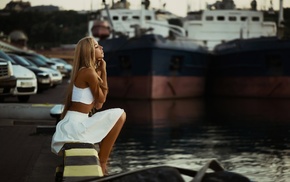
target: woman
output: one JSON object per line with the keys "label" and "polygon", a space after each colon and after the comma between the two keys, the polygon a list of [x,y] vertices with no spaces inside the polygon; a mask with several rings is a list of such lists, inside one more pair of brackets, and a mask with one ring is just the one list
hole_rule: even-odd
{"label": "woman", "polygon": [[126,118],[126,115],[123,109],[118,108],[110,109],[98,112],[89,117],[89,113],[93,108],[97,109],[101,109],[103,104],[106,100],[108,92],[108,88],[106,68],[106,63],[104,59],[103,47],[92,37],[85,37],[79,41],[76,47],[72,74],[70,83],[68,87],[68,92],[62,115],[62,120],[58,122],[55,133],[52,138],[51,149],[56,154],[61,155],[61,149],[65,143],[78,142],[96,144],[94,143],[99,143],[100,149],[99,154],[99,158],[104,175],[107,173],[106,168],[107,162],[113,146],[121,130]]}

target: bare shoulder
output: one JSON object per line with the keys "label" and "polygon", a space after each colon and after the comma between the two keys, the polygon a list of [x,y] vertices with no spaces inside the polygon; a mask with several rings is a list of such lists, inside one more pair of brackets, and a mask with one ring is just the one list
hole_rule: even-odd
{"label": "bare shoulder", "polygon": [[96,71],[92,68],[81,68],[83,69],[79,70],[77,78],[75,81],[75,83],[78,87],[82,88],[87,86],[89,83],[93,83],[97,81],[95,78],[97,77],[97,75]]}
{"label": "bare shoulder", "polygon": [[82,70],[84,76],[95,76],[97,74],[95,70],[93,68],[89,67],[90,68],[84,68],[83,71]]}
{"label": "bare shoulder", "polygon": [[97,77],[97,72],[92,68],[84,68],[82,71],[82,78],[87,81],[94,81]]}

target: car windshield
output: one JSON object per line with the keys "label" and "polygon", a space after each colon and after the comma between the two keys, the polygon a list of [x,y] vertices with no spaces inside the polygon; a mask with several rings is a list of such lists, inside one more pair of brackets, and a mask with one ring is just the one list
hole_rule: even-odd
{"label": "car windshield", "polygon": [[31,65],[28,61],[27,63],[27,59],[26,61],[23,57],[11,54],[8,54],[16,63],[21,65],[24,66],[31,66]]}
{"label": "car windshield", "polygon": [[51,60],[65,64],[69,64],[67,62],[61,59],[55,58],[51,58]]}
{"label": "car windshield", "polygon": [[49,59],[44,56],[39,54],[35,54],[34,56],[43,61],[47,63],[51,62],[50,61]]}
{"label": "car windshield", "polygon": [[39,67],[47,67],[49,66],[45,63],[47,62],[42,61],[42,60],[35,56],[26,56],[25,57],[29,59],[27,60],[29,60],[35,64]]}
{"label": "car windshield", "polygon": [[13,64],[18,64],[16,62],[5,53],[2,51],[0,51],[0,58],[2,58],[6,60],[11,62]]}
{"label": "car windshield", "polygon": [[28,62],[30,66],[33,66],[38,67],[38,66],[26,57],[22,57],[24,60]]}

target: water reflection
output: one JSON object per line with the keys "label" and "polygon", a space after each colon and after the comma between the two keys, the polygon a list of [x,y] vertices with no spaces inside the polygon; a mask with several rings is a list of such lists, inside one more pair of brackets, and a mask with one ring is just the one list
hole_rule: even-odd
{"label": "water reflection", "polygon": [[290,99],[265,99],[243,98],[215,98],[208,101],[207,107],[215,117],[228,120],[241,121],[252,121],[260,123],[260,122],[265,123],[270,123],[274,122],[278,124],[279,123],[289,123],[290,119]]}
{"label": "water reflection", "polygon": [[243,174],[249,177],[254,181],[286,181],[290,176],[290,161],[289,156],[290,150],[290,112],[288,111],[290,107],[290,100],[276,99],[210,99],[206,101],[199,99],[184,99],[180,100],[159,100],[155,101],[139,100],[109,100],[104,108],[117,107],[121,107],[125,109],[127,113],[127,121],[117,142],[111,157],[110,168],[110,172],[119,172],[159,165],[171,165],[191,169],[198,170],[209,160],[214,158],[220,161],[226,169]]}
{"label": "water reflection", "polygon": [[290,159],[289,161],[290,145],[289,141],[290,139],[290,99],[228,99],[222,98],[224,99],[215,99],[211,101],[211,104],[207,104],[207,113],[212,113],[207,115],[207,120],[221,128],[217,131],[225,130],[219,134],[223,136],[221,140],[226,140],[229,144],[228,148],[233,148],[236,153],[228,159],[224,159],[223,163],[229,169],[235,170],[237,172],[241,172],[250,176],[257,181],[288,181],[290,169]]}

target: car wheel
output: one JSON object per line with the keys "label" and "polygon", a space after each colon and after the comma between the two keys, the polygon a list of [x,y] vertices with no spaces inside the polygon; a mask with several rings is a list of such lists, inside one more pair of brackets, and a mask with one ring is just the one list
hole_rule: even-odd
{"label": "car wheel", "polygon": [[18,101],[23,103],[28,101],[30,97],[30,95],[20,95],[22,96],[18,96]]}

